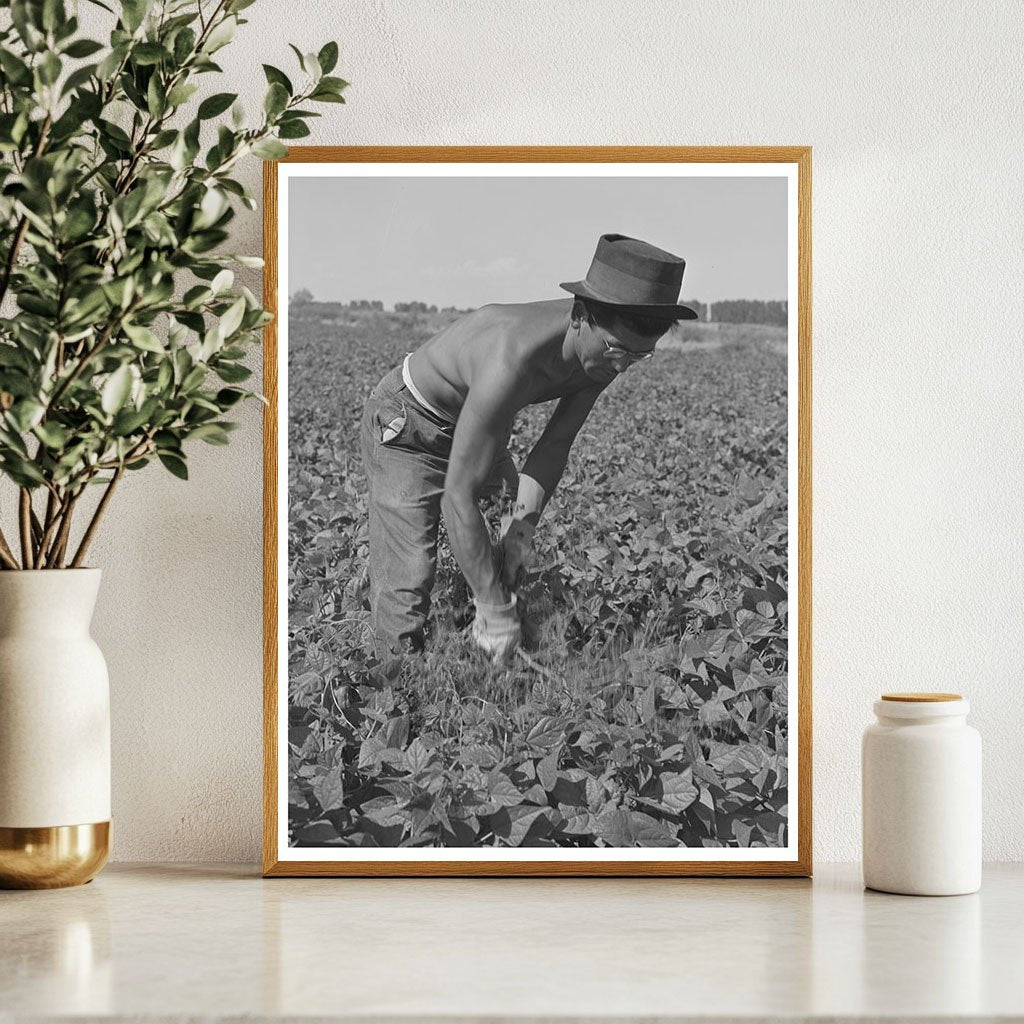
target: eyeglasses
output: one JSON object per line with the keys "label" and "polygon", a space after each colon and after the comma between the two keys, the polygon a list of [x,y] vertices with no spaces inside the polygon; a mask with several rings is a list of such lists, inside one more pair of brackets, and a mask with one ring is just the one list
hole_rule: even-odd
{"label": "eyeglasses", "polygon": [[607,339],[603,339],[605,347],[605,356],[623,360],[625,360],[627,366],[639,362],[652,358],[655,354],[654,350],[643,352],[634,352],[612,344]]}

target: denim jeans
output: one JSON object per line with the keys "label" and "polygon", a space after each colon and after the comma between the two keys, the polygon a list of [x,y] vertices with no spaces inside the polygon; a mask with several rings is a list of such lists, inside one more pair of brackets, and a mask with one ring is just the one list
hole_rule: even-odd
{"label": "denim jeans", "polygon": [[[371,623],[379,645],[387,649],[416,650],[422,648],[435,574],[442,499],[455,426],[422,407],[405,386],[400,366],[386,375],[374,388],[365,405],[362,423],[362,455],[369,486],[369,570]],[[515,464],[506,448],[496,461],[483,495],[500,486],[501,479],[515,480]]]}

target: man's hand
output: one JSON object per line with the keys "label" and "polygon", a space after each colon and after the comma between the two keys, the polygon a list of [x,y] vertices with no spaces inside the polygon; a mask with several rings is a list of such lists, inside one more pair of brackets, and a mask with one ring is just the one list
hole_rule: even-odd
{"label": "man's hand", "polygon": [[476,602],[476,616],[473,623],[471,633],[474,642],[495,661],[505,661],[510,660],[521,641],[522,633],[516,606],[516,596],[512,594],[508,603],[504,605],[489,605]]}
{"label": "man's hand", "polygon": [[527,520],[507,517],[503,521],[500,540],[501,562],[501,575],[502,583],[511,590],[516,585],[520,572],[529,569],[532,565],[534,557],[533,541],[537,525]]}

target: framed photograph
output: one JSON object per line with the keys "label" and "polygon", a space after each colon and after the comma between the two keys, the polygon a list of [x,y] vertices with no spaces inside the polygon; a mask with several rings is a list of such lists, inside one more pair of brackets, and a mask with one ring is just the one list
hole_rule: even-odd
{"label": "framed photograph", "polygon": [[265,875],[809,875],[811,871],[811,152],[809,148],[296,148],[265,169],[265,305],[277,315],[265,334],[265,868]]}

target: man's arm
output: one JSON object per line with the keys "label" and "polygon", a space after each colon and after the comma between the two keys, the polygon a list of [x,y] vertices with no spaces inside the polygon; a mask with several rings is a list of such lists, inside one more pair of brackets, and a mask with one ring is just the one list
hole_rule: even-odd
{"label": "man's arm", "polygon": [[477,496],[487,481],[494,463],[501,451],[516,411],[515,396],[517,383],[497,359],[486,369],[481,369],[474,379],[457,421],[442,500],[442,509],[453,553],[478,603],[494,606],[506,604],[509,599],[495,565],[489,533],[477,503]]}
{"label": "man's arm", "polygon": [[521,572],[529,567],[532,560],[534,535],[542,510],[561,477],[567,462],[570,448],[605,384],[563,398],[558,404],[541,437],[535,445],[520,475],[517,499],[512,516],[504,520],[501,538],[502,561],[501,574],[503,584],[513,589]]}
{"label": "man's arm", "polygon": [[[560,399],[541,436],[533,448],[521,472],[520,499],[517,503],[516,516],[524,518],[531,517],[535,524],[541,510],[537,503],[546,504],[564,472],[572,444],[600,394],[607,385],[602,384]],[[538,485],[543,493],[539,500],[531,481]],[[529,478],[525,483],[523,477]]]}

